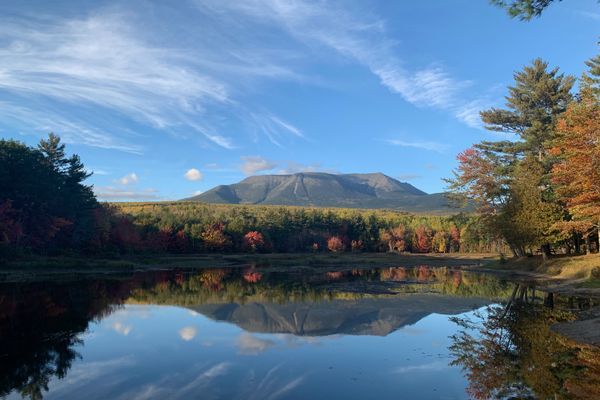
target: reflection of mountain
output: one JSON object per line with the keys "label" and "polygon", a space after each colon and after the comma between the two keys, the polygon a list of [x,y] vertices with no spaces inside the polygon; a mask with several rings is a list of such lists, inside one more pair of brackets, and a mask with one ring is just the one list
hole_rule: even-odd
{"label": "reflection of mountain", "polygon": [[207,304],[188,307],[212,319],[234,323],[246,331],[264,333],[289,333],[297,335],[317,336],[337,334],[368,335],[384,336],[404,326],[414,324],[431,313],[454,314],[465,312],[490,303],[482,298],[465,298],[427,294],[416,294],[414,295],[379,298],[368,298],[356,300],[338,300],[310,303],[306,302],[279,304],[275,303],[219,304]]}

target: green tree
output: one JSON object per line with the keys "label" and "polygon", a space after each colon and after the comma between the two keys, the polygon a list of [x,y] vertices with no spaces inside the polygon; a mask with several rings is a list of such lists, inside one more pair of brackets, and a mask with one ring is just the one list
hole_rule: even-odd
{"label": "green tree", "polygon": [[491,3],[502,8],[506,9],[507,13],[513,18],[517,17],[522,20],[527,21],[531,20],[534,17],[539,17],[548,6],[556,0],[490,0]]}
{"label": "green tree", "polygon": [[526,247],[541,244],[544,256],[549,254],[549,232],[546,219],[555,222],[561,215],[550,180],[550,171],[555,160],[547,154],[557,136],[556,123],[572,100],[571,90],[575,78],[558,73],[558,68],[549,70],[546,62],[536,58],[533,63],[514,75],[515,85],[510,87],[505,109],[495,108],[480,112],[488,130],[513,134],[520,140],[512,141],[484,141],[458,155],[459,166],[454,172],[454,179],[448,180],[450,189],[458,196],[475,201],[482,216],[489,229],[500,232],[516,255],[523,255]]}

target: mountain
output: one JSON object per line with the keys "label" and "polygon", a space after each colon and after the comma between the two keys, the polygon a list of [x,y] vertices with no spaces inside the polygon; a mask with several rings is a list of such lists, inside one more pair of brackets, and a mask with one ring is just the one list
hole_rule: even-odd
{"label": "mountain", "polygon": [[356,174],[336,174],[309,172],[286,175],[262,175],[249,177],[236,184],[218,186],[208,191],[184,200],[210,203],[280,205],[361,208],[382,208],[395,209],[412,212],[426,212],[449,213],[458,211],[449,205],[443,193],[427,194],[408,183],[402,182],[380,173]]}
{"label": "mountain", "polygon": [[469,311],[490,303],[490,301],[482,298],[469,298],[430,294],[411,294],[411,295],[382,298],[369,298],[354,300],[336,300],[323,302],[273,303],[268,302],[262,303],[253,302],[242,304],[233,303],[223,304],[206,304],[188,307],[191,309],[213,320],[233,323],[246,331],[256,333],[289,333],[301,336],[322,336],[336,334],[365,335],[385,336],[405,326],[413,324],[432,313],[452,315]]}

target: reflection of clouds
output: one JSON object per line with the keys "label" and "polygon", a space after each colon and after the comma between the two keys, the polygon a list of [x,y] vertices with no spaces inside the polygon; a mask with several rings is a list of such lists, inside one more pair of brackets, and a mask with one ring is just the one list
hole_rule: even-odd
{"label": "reflection of clouds", "polygon": [[288,392],[292,390],[300,384],[304,379],[304,377],[299,377],[295,379],[294,379],[283,386],[283,387],[278,390],[274,392],[268,397],[266,398],[270,400],[278,398],[284,395]]}
{"label": "reflection of clouds", "polygon": [[238,337],[237,341],[237,345],[240,350],[241,354],[251,355],[255,355],[260,353],[264,351],[268,348],[273,346],[276,344],[272,340],[259,338],[248,333],[244,332]]}
{"label": "reflection of clouds", "polygon": [[[108,360],[100,361],[75,363],[66,376],[62,379],[53,381],[50,390],[57,398],[61,398],[61,392],[64,396],[65,392],[73,393],[78,389],[91,382],[102,378],[104,384],[108,386],[112,383],[108,377],[109,375],[122,368],[134,366],[136,363],[133,357],[127,356]],[[118,380],[123,377],[118,374],[112,380]]]}
{"label": "reflection of clouds", "polygon": [[126,336],[132,331],[133,327],[130,323],[126,325],[120,322],[121,321],[117,321],[113,323],[112,327],[116,332],[125,336]]}
{"label": "reflection of clouds", "polygon": [[318,337],[314,336],[297,336],[293,334],[274,334],[273,336],[278,340],[283,342],[287,348],[294,348],[299,347],[303,345],[307,345],[320,346],[324,344],[323,342],[327,340],[335,340],[340,338],[344,335],[336,334],[331,335]]}
{"label": "reflection of clouds", "polygon": [[179,330],[179,336],[185,341],[189,341],[193,339],[197,334],[197,328],[191,326],[187,326]]}
{"label": "reflection of clouds", "polygon": [[224,374],[229,368],[230,364],[227,362],[222,362],[212,367],[200,375],[200,378],[207,379],[211,379],[217,376]]}
{"label": "reflection of clouds", "polygon": [[398,374],[403,374],[418,371],[439,371],[448,368],[448,363],[440,361],[436,361],[431,363],[418,365],[408,366],[399,367],[391,372]]}
{"label": "reflection of clouds", "polygon": [[200,315],[199,313],[193,310],[188,310],[188,315],[193,316],[191,317],[196,317]]}
{"label": "reflection of clouds", "polygon": [[[247,387],[246,389],[249,391],[248,400],[276,399],[282,397],[295,388],[305,379],[306,375],[286,378],[280,376],[286,374],[282,369],[283,364],[279,364],[266,372],[264,376],[255,387]],[[254,378],[254,371],[251,371],[251,377]],[[249,379],[248,381],[254,381],[254,379]]]}
{"label": "reflection of clouds", "polygon": [[399,330],[400,333],[416,336],[422,335],[427,333],[426,329],[419,328],[412,326],[405,326]]}
{"label": "reflection of clouds", "polygon": [[211,367],[200,374],[194,379],[180,389],[178,391],[172,398],[183,398],[187,399],[191,397],[190,392],[194,392],[199,389],[203,388],[205,390],[207,384],[208,384],[215,378],[226,373],[230,369],[231,364],[227,362],[221,362]]}

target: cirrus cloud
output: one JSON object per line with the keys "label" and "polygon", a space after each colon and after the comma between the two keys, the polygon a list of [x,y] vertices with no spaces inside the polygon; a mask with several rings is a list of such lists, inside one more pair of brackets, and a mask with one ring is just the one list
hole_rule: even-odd
{"label": "cirrus cloud", "polygon": [[252,175],[259,172],[267,171],[272,170],[276,168],[277,164],[264,158],[260,156],[241,156],[243,163],[241,167],[242,172],[246,175]]}

